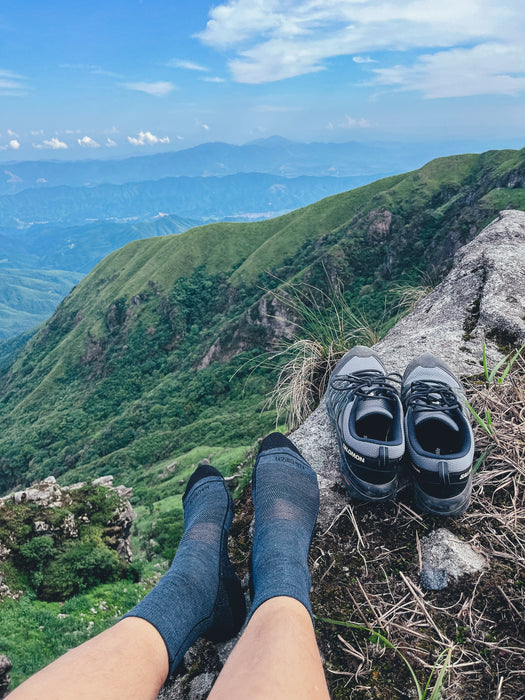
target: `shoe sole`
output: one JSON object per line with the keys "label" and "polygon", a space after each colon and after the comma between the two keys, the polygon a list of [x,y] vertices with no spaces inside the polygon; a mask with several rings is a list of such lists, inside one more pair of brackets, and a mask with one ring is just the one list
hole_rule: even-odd
{"label": "shoe sole", "polygon": [[472,482],[470,481],[462,492],[454,497],[446,498],[438,498],[431,496],[422,490],[418,483],[413,479],[414,494],[415,502],[419,509],[430,514],[441,516],[456,516],[462,514],[469,506],[472,489]]}

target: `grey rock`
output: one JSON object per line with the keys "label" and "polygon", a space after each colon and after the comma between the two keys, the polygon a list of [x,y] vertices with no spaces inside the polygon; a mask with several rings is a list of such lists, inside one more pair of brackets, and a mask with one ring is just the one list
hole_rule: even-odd
{"label": "grey rock", "polygon": [[389,370],[402,372],[410,360],[424,352],[431,352],[442,357],[457,375],[471,375],[480,372],[481,348],[486,341],[488,363],[493,366],[502,356],[498,346],[507,345],[522,346],[525,341],[525,211],[505,210],[472,241],[457,252],[452,270],[434,290],[420,302],[413,313],[403,319],[374,347],[387,362]]}
{"label": "grey rock", "polygon": [[95,479],[92,482],[93,485],[99,485],[108,487],[112,487],[113,483],[113,479],[114,479],[112,475],[108,475],[106,476],[102,476]]}
{"label": "grey rock", "polygon": [[10,660],[7,656],[0,654],[0,700],[5,697],[9,689],[10,678],[9,673],[12,667],[12,664]]}
{"label": "grey rock", "polygon": [[207,697],[212,688],[218,674],[207,672],[195,677],[191,682],[190,686],[190,690],[188,694],[188,700],[201,700]]}
{"label": "grey rock", "polygon": [[471,545],[445,528],[439,528],[420,540],[422,561],[422,569],[421,582],[424,587],[431,590],[440,590],[446,586],[449,578],[456,579],[464,575],[479,572],[487,566],[487,561],[484,556],[474,550]]}

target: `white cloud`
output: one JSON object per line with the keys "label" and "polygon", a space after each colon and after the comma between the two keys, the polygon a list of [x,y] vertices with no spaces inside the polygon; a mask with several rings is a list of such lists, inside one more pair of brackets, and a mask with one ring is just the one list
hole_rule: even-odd
{"label": "white cloud", "polygon": [[224,83],[225,79],[218,77],[202,77],[201,80],[206,82],[213,83]]}
{"label": "white cloud", "polygon": [[33,130],[29,133],[33,136],[40,136],[44,134],[44,131],[42,130]]}
{"label": "white cloud", "polygon": [[327,128],[331,130],[336,129],[348,129],[365,128],[369,128],[371,125],[370,121],[364,118],[353,118],[346,114],[343,120],[335,123],[330,121],[327,125]]}
{"label": "white cloud", "polygon": [[143,92],[156,97],[162,97],[167,95],[177,88],[172,82],[166,81],[158,81],[156,82],[138,82],[124,83],[124,87],[131,90]]}
{"label": "white cloud", "polygon": [[[525,24],[525,3],[518,0],[421,0],[307,0],[227,0],[211,9],[206,27],[197,36],[209,46],[236,52],[229,64],[235,81],[246,83],[264,83],[325,70],[331,58],[339,56],[352,56],[355,63],[369,71],[367,64],[379,59],[378,53],[372,60],[368,54],[380,51],[382,61],[386,52],[405,52],[406,61],[414,64],[382,69],[375,74],[376,82],[385,85],[401,85],[408,89],[424,89],[425,94],[439,96],[448,94],[440,75],[440,66],[448,65],[453,74],[451,94],[464,95],[502,92],[510,95],[522,90],[522,69],[512,62],[510,55],[523,54],[523,28]],[[466,75],[469,65],[468,53],[487,45],[498,45],[508,49],[508,58],[498,57],[498,72],[483,62],[470,84],[454,78],[457,68]],[[437,51],[439,58],[432,61],[427,55],[415,63],[412,51],[429,54]],[[436,85],[424,84],[418,77],[426,75],[437,81]]]}
{"label": "white cloud", "polygon": [[63,150],[68,149],[68,145],[65,142],[61,141],[56,137],[52,137],[51,139],[45,140],[39,144],[34,144],[34,148],[40,149]]}
{"label": "white cloud", "polygon": [[77,139],[78,144],[82,147],[93,148],[99,148],[100,144],[87,135],[85,135],[85,136],[79,139]]}
{"label": "white cloud", "polygon": [[116,147],[117,145],[117,144],[114,140],[109,137],[106,138],[105,146],[108,147]]}
{"label": "white cloud", "polygon": [[208,68],[202,65],[195,62],[188,60],[178,59],[173,59],[169,60],[167,65],[170,67],[186,69],[187,70],[203,72],[208,72]]}
{"label": "white cloud", "polygon": [[9,142],[9,147],[14,150],[18,150],[19,149],[21,144],[20,143],[18,139],[11,139]]}
{"label": "white cloud", "polygon": [[169,143],[170,141],[169,137],[165,137],[161,138],[155,135],[148,131],[140,131],[138,137],[132,137],[128,136],[128,142],[132,145],[139,146],[160,144]]}
{"label": "white cloud", "polygon": [[455,49],[422,56],[411,66],[395,66],[391,68],[374,69],[377,84],[390,86],[402,91],[418,90],[428,98],[454,97],[489,94],[514,95],[525,92],[525,53],[522,47],[490,43],[479,45],[470,49]]}
{"label": "white cloud", "polygon": [[12,130],[11,129],[7,129],[7,135],[13,138],[18,138],[18,134]]}

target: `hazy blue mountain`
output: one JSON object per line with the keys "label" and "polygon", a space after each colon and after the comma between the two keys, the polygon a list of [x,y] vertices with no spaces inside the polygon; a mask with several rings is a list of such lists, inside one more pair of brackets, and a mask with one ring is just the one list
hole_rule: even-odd
{"label": "hazy blue mountain", "polygon": [[306,175],[346,176],[361,175],[369,176],[369,182],[384,175],[402,172],[419,167],[432,158],[460,152],[486,150],[481,144],[429,143],[408,144],[395,142],[373,143],[350,142],[342,143],[300,143],[279,137],[270,137],[239,146],[225,143],[205,143],[192,148],[166,153],[110,160],[58,161],[5,162],[0,167],[0,194],[12,194],[27,188],[47,188],[61,185],[78,186],[108,183],[119,184],[179,176],[219,176],[245,172],[258,172],[291,177]]}
{"label": "hazy blue mountain", "polygon": [[326,196],[338,193],[369,182],[369,178],[363,176],[339,178],[331,177],[307,177],[289,178],[257,173],[241,173],[222,177],[180,177],[141,182],[78,187],[63,186],[41,189],[26,189],[14,195],[0,196],[0,221],[4,227],[22,227],[40,223],[82,224],[92,220],[151,218],[160,212],[204,220],[216,220],[246,218],[264,218],[302,207]]}

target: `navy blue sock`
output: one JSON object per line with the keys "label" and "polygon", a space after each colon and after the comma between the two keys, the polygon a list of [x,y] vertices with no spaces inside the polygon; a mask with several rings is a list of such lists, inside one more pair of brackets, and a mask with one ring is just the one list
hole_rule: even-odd
{"label": "navy blue sock", "polygon": [[246,612],[244,598],[239,581],[230,562],[227,550],[228,531],[233,517],[233,500],[223,478],[215,468],[207,465],[199,466],[190,479],[183,497],[185,531],[170,569],[151,592],[124,617],[133,616],[147,620],[156,628],[165,642],[169,657],[170,673],[176,669],[188,648],[202,635],[214,641],[223,641],[235,635],[243,624]]}
{"label": "navy blue sock", "polygon": [[252,561],[252,582],[253,598],[251,614],[265,601],[276,596],[289,596],[302,602],[312,616],[309,595],[311,582],[307,558],[319,507],[319,492],[316,474],[289,439],[279,433],[272,433],[262,443],[252,476],[252,490],[255,510],[254,519],[254,537]]}

